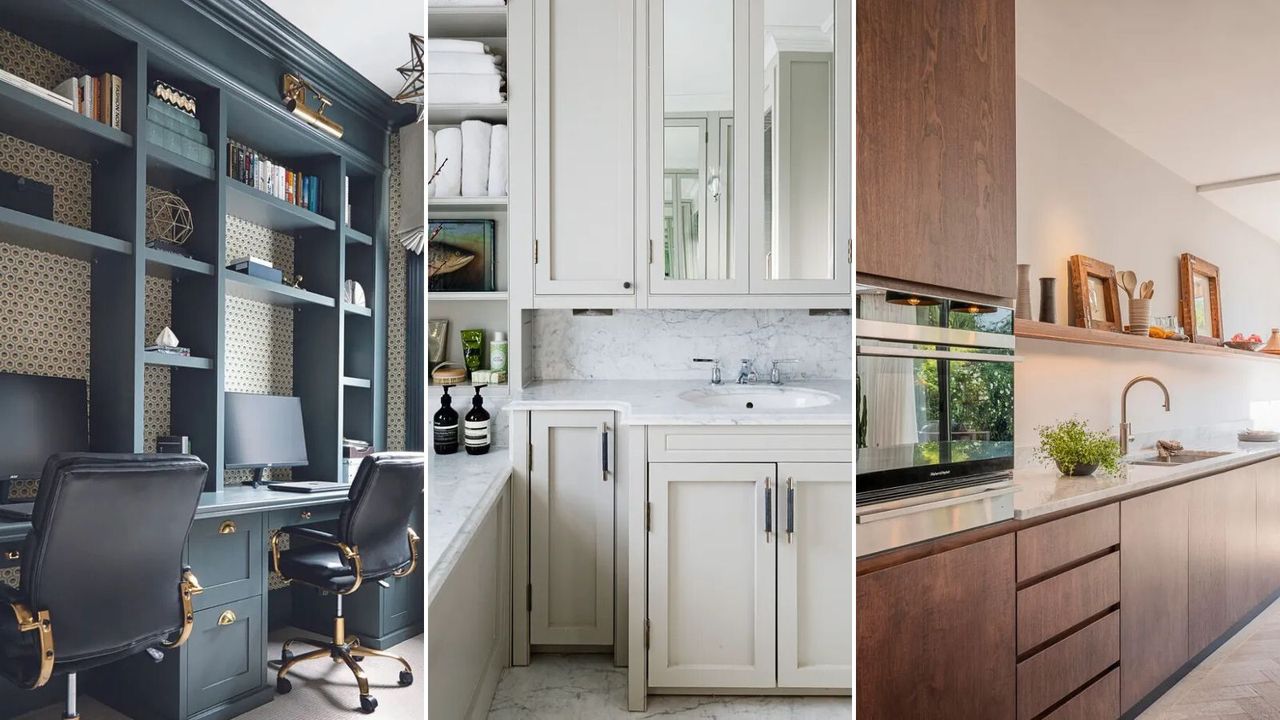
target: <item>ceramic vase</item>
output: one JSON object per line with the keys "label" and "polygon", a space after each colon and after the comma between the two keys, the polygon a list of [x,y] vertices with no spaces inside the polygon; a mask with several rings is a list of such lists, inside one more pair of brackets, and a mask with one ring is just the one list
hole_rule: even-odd
{"label": "ceramic vase", "polygon": [[1264,346],[1261,348],[1261,352],[1280,355],[1280,329],[1272,328],[1270,337]]}
{"label": "ceramic vase", "polygon": [[1056,307],[1055,303],[1056,289],[1056,278],[1052,277],[1043,277],[1039,279],[1041,292],[1040,303],[1039,321],[1047,323],[1056,323]]}
{"label": "ceramic vase", "polygon": [[1015,310],[1015,317],[1018,319],[1031,320],[1031,299],[1029,283],[1030,264],[1017,264],[1017,292]]}
{"label": "ceramic vase", "polygon": [[1098,468],[1098,464],[1082,464],[1078,463],[1068,467],[1064,466],[1062,463],[1058,463],[1058,468],[1061,474],[1065,476],[1072,476],[1079,477],[1092,475]]}
{"label": "ceramic vase", "polygon": [[1137,335],[1147,335],[1150,328],[1150,310],[1151,300],[1148,298],[1133,298],[1129,300],[1129,333]]}

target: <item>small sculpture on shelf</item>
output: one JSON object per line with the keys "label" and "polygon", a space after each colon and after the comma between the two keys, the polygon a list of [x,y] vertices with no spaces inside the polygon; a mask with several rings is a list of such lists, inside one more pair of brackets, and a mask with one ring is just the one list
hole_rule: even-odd
{"label": "small sculpture on shelf", "polygon": [[152,345],[147,346],[145,350],[149,352],[155,352],[173,355],[190,356],[190,348],[180,347],[180,341],[170,327],[165,326],[158,334]]}
{"label": "small sculpture on shelf", "polygon": [[193,231],[192,211],[182,198],[173,193],[148,187],[145,214],[145,235],[148,246],[186,256],[190,254],[182,246],[186,243]]}

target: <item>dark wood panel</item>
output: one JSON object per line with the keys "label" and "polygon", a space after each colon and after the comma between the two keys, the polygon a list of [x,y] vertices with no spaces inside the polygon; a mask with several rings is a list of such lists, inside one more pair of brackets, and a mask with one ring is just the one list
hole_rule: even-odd
{"label": "dark wood panel", "polygon": [[1015,717],[1015,623],[1014,536],[1006,535],[858,577],[857,587],[857,717],[861,720],[946,717],[952,720],[1009,720]]}
{"label": "dark wood panel", "polygon": [[1271,460],[1254,466],[1256,474],[1256,509],[1257,539],[1255,565],[1253,602],[1255,606],[1280,588],[1280,460]]}
{"label": "dark wood panel", "polygon": [[1044,718],[1044,720],[1111,720],[1120,716],[1120,700],[1121,672],[1116,668],[1100,678],[1079,694]]}
{"label": "dark wood panel", "polygon": [[1188,505],[1191,484],[1184,484],[1121,502],[1121,677],[1122,709],[1129,709],[1181,666],[1189,657],[1187,640],[1188,594]]}
{"label": "dark wood panel", "polygon": [[1021,590],[1017,594],[1017,652],[1021,654],[1031,650],[1118,603],[1120,599],[1120,553],[1112,553],[1091,562]]}
{"label": "dark wood panel", "polygon": [[1017,580],[1021,582],[1067,565],[1119,543],[1119,507],[1117,503],[1106,506],[1020,531],[1017,536]]}
{"label": "dark wood panel", "polygon": [[1014,0],[858,0],[856,21],[857,135],[857,271],[1010,299],[1015,292],[1016,238]]}
{"label": "dark wood panel", "polygon": [[1030,720],[1086,684],[1120,659],[1120,631],[1119,612],[1115,611],[1096,621],[1018,664],[1017,671],[1018,720]]}
{"label": "dark wood panel", "polygon": [[1224,633],[1252,607],[1254,558],[1256,551],[1256,466],[1250,466],[1193,482],[1190,487],[1188,537],[1188,637],[1190,654],[1195,655]]}

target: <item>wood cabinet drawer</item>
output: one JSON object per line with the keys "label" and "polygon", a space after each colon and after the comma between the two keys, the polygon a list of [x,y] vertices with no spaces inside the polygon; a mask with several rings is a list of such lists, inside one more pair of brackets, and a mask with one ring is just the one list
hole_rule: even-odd
{"label": "wood cabinet drawer", "polygon": [[262,594],[265,590],[266,553],[262,513],[200,519],[193,524],[189,540],[188,563],[206,591],[194,598],[194,607],[199,610]]}
{"label": "wood cabinet drawer", "polygon": [[1116,552],[1018,591],[1017,602],[1017,651],[1019,655],[1033,649],[1057,635],[1117,604],[1119,600],[1119,581],[1120,555]]}
{"label": "wood cabinet drawer", "polygon": [[270,511],[267,521],[267,530],[275,530],[286,526],[315,524],[335,520],[339,517],[345,503],[329,503],[302,507]]}
{"label": "wood cabinet drawer", "polygon": [[1044,720],[1112,720],[1120,716],[1120,672],[1118,668],[1112,670],[1096,681],[1083,691],[1042,719]]}
{"label": "wood cabinet drawer", "polygon": [[1017,533],[1017,581],[1021,582],[1044,574],[1119,544],[1119,504],[1116,503],[1033,527]]}
{"label": "wood cabinet drawer", "polygon": [[196,612],[192,635],[186,647],[188,655],[187,676],[188,713],[192,715],[264,685],[266,681],[266,663],[264,639],[264,599],[258,596]]}
{"label": "wood cabinet drawer", "polygon": [[1119,660],[1119,611],[1114,611],[1020,663],[1017,668],[1018,720],[1030,720],[1075,691]]}

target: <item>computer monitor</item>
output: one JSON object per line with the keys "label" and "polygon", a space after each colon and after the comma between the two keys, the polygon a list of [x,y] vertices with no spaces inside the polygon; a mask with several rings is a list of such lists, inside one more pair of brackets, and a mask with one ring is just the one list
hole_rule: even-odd
{"label": "computer monitor", "polygon": [[261,486],[263,469],[270,467],[292,467],[308,465],[300,398],[295,397],[229,392],[225,394],[225,467],[229,469],[254,468],[253,487]]}
{"label": "computer monitor", "polygon": [[44,465],[50,455],[60,452],[86,451],[89,447],[87,389],[83,380],[4,373],[0,373],[0,423],[0,486],[7,486],[8,480],[37,478],[41,476]]}

